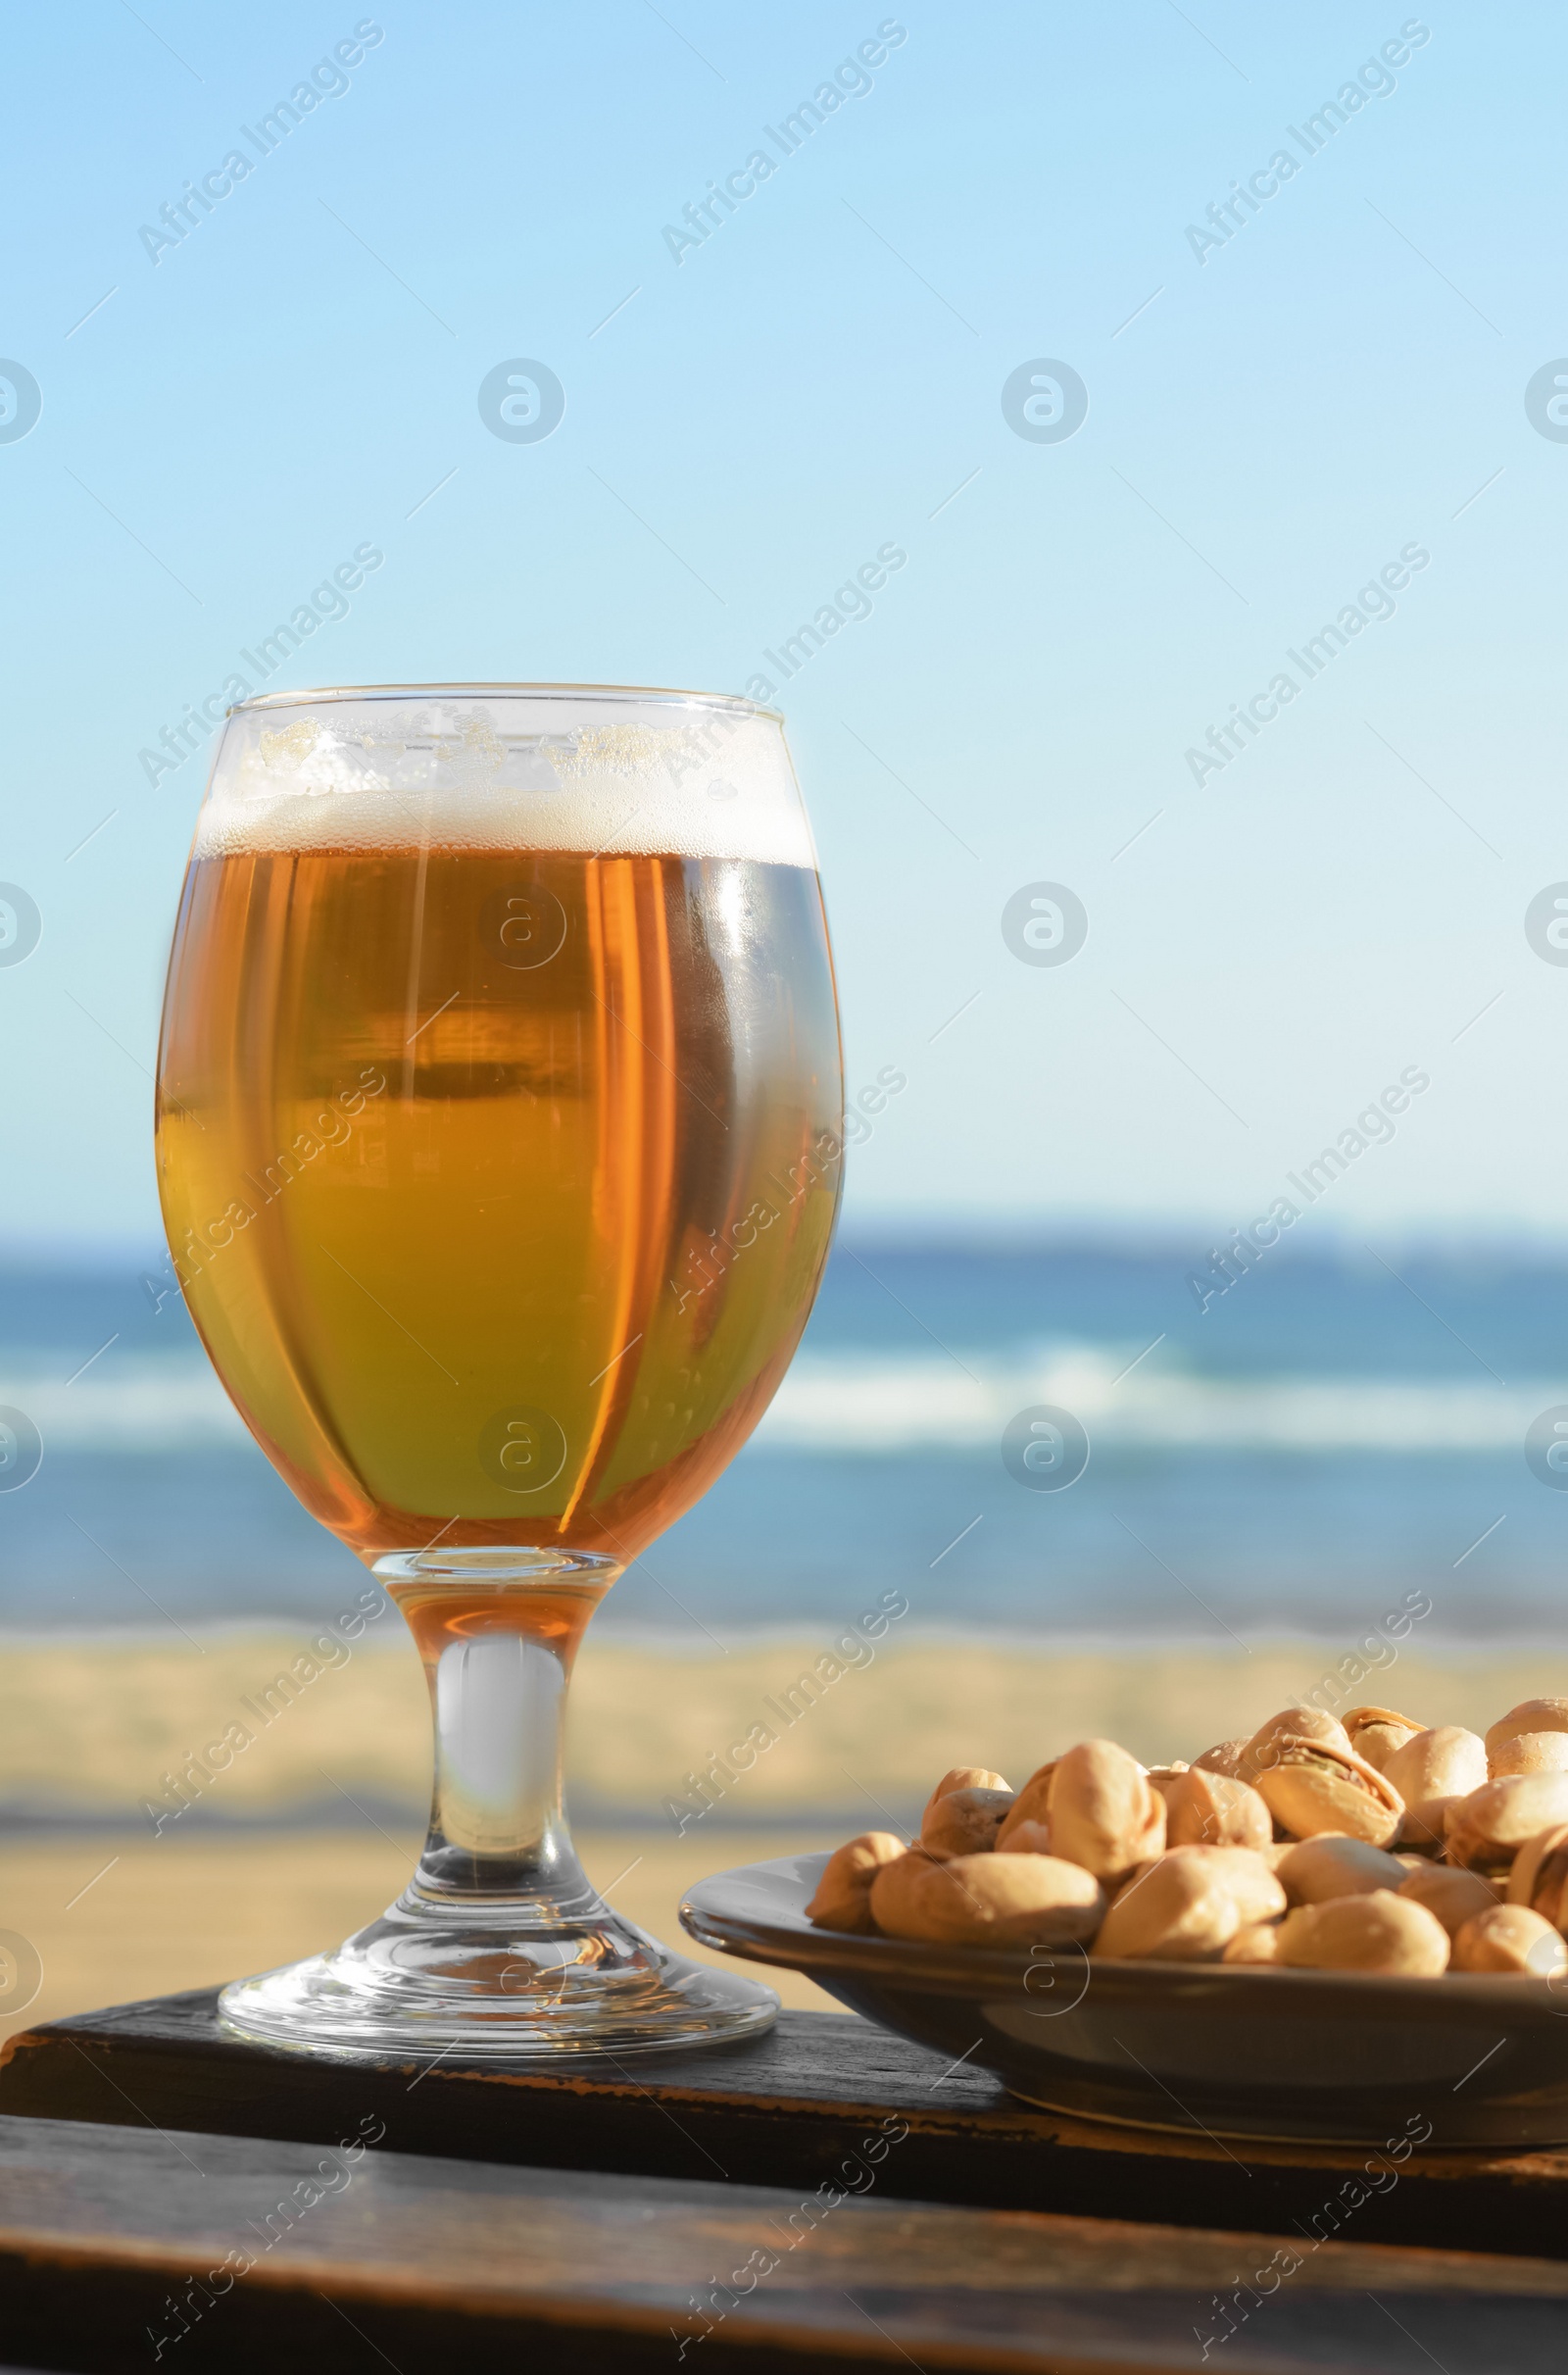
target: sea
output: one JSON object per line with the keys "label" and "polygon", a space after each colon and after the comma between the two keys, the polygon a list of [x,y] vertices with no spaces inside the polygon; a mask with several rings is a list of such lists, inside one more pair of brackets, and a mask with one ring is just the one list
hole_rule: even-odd
{"label": "sea", "polygon": [[[1568,1253],[1501,1247],[1276,1250],[1200,1302],[1190,1244],[1098,1242],[1091,1237],[924,1242],[843,1235],[799,1355],[757,1433],[719,1481],[618,1583],[596,1623],[691,1647],[839,1625],[891,1590],[908,1600],[907,1632],[1144,1650],[1306,1638],[1348,1644],[1419,1595],[1427,1645],[1556,1645],[1568,1629]],[[161,1263],[0,1265],[0,1409],[24,1412],[43,1448],[36,1473],[6,1491],[28,1460],[0,1468],[0,1626],[36,1634],[324,1619],[364,1586],[359,1562],[302,1510],[252,1441],[220,1387]]]}

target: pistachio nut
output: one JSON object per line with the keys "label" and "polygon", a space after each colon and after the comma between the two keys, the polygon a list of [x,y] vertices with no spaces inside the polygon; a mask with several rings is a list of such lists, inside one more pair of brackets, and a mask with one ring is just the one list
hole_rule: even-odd
{"label": "pistachio nut", "polygon": [[1420,1868],[1406,1876],[1396,1893],[1428,1908],[1452,1938],[1469,1919],[1498,1902],[1495,1888],[1480,1874],[1440,1863],[1424,1862]]}
{"label": "pistachio nut", "polygon": [[1404,1813],[1403,1800],[1385,1776],[1350,1750],[1312,1737],[1274,1734],[1268,1744],[1272,1761],[1260,1771],[1257,1787],[1280,1826],[1298,1839],[1327,1832],[1348,1834],[1378,1847],[1390,1846],[1397,1835]]}
{"label": "pistachio nut", "polygon": [[1426,1728],[1419,1721],[1385,1707],[1367,1706],[1348,1710],[1342,1721],[1351,1748],[1380,1770],[1386,1770],[1388,1757],[1414,1734]]}
{"label": "pistachio nut", "polygon": [[1379,1890],[1398,1891],[1406,1877],[1403,1865],[1393,1856],[1359,1837],[1329,1833],[1287,1844],[1273,1866],[1292,1906]]}
{"label": "pistachio nut", "polygon": [[1389,1757],[1381,1768],[1385,1778],[1405,1802],[1405,1816],[1400,1837],[1414,1845],[1440,1845],[1444,1838],[1444,1800],[1466,1796],[1488,1779],[1486,1746],[1479,1736],[1458,1726],[1439,1726],[1415,1733]]}
{"label": "pistachio nut", "polygon": [[865,1833],[839,1848],[828,1859],[806,1915],[818,1926],[841,1932],[871,1933],[875,1927],[870,1908],[870,1890],[879,1870],[906,1854],[906,1842],[886,1832]]}
{"label": "pistachio nut", "polygon": [[1106,1882],[1117,1882],[1137,1863],[1158,1854],[1165,1843],[1165,1804],[1135,1759],[1114,1742],[1091,1739],[1067,1751],[1056,1762],[1046,1814],[1053,1855],[1066,1857]]}
{"label": "pistachio nut", "polygon": [[1166,1797],[1172,1784],[1191,1769],[1183,1759],[1167,1763],[1154,1765],[1145,1768],[1146,1777],[1152,1786],[1159,1792],[1162,1797]]}
{"label": "pistachio nut", "polygon": [[1001,1948],[1085,1944],[1096,1934],[1104,1910],[1104,1893],[1094,1877],[1079,1866],[1052,1855],[985,1853],[939,1862],[918,1851],[881,1867],[872,1886],[871,1909],[878,1928],[888,1936],[909,1940]]}
{"label": "pistachio nut", "polygon": [[1420,1829],[1412,1832],[1407,1823],[1402,1827],[1399,1842],[1400,1856],[1409,1855],[1413,1861],[1428,1862],[1441,1858],[1455,1810],[1466,1803],[1461,1796],[1431,1798],[1423,1804]]}
{"label": "pistachio nut", "polygon": [[956,1767],[949,1770],[933,1789],[926,1805],[926,1812],[942,1798],[961,1790],[975,1788],[1010,1792],[1010,1786],[1003,1776],[987,1768],[975,1767]]}
{"label": "pistachio nut", "polygon": [[1523,1702],[1491,1726],[1485,1736],[1486,1746],[1490,1755],[1520,1734],[1542,1731],[1568,1731],[1568,1697],[1544,1697]]}
{"label": "pistachio nut", "polygon": [[1010,1791],[987,1787],[965,1787],[946,1793],[927,1807],[921,1826],[919,1844],[931,1855],[946,1858],[990,1851],[1004,1817],[1014,1802]]}
{"label": "pistachio nut", "polygon": [[1549,1826],[1568,1821],[1568,1772],[1547,1772],[1499,1778],[1482,1785],[1449,1809],[1446,1851],[1449,1863],[1494,1875],[1507,1872],[1519,1848]]}
{"label": "pistachio nut", "polygon": [[1217,1743],[1193,1760],[1194,1768],[1211,1771],[1230,1777],[1240,1777],[1241,1762],[1249,1747],[1249,1738],[1242,1736]]}
{"label": "pistachio nut", "polygon": [[1132,1875],[1114,1898],[1094,1946],[1095,1954],[1108,1958],[1215,1959],[1239,1930],[1264,1921],[1284,1908],[1284,1893],[1260,1858],[1244,1851],[1186,1847],[1158,1855]]}
{"label": "pistachio nut", "polygon": [[1468,1973],[1521,1973],[1547,1980],[1568,1969],[1568,1945],[1552,1924],[1526,1905],[1500,1903],[1477,1913],[1462,1925],[1453,1940],[1451,1968]]}
{"label": "pistachio nut", "polygon": [[1279,1961],[1292,1967],[1351,1970],[1410,1976],[1436,1976],[1448,1965],[1449,1938],[1440,1921],[1425,1905],[1392,1892],[1380,1890],[1299,1906],[1289,1913],[1280,1929]]}
{"label": "pistachio nut", "polygon": [[1568,1822],[1552,1824],[1523,1844],[1515,1855],[1505,1891],[1506,1902],[1529,1906],[1561,1930],[1568,1911]]}
{"label": "pistachio nut", "polygon": [[1174,1776],[1162,1792],[1166,1809],[1166,1840],[1168,1846],[1206,1844],[1260,1850],[1272,1841],[1272,1820],[1265,1803],[1254,1788],[1242,1780],[1201,1769],[1188,1769]]}
{"label": "pistachio nut", "polygon": [[1237,1932],[1224,1949],[1221,1959],[1226,1964],[1274,1965],[1278,1963],[1281,1925],[1277,1923],[1259,1923],[1245,1927]]}
{"label": "pistachio nut", "polygon": [[1314,1707],[1298,1706],[1285,1708],[1270,1718],[1250,1737],[1237,1765],[1238,1776],[1256,1785],[1261,1774],[1277,1762],[1280,1743],[1287,1738],[1316,1742],[1347,1752],[1350,1744],[1340,1721]]}
{"label": "pistachio nut", "polygon": [[1005,1853],[1047,1855],[1051,1853],[1049,1826],[1042,1820],[1028,1819],[1009,1828]]}
{"label": "pistachio nut", "polygon": [[1288,1905],[1284,1888],[1266,1855],[1239,1846],[1199,1844],[1179,1847],[1167,1852],[1200,1859],[1205,1867],[1217,1872],[1234,1897],[1243,1927],[1272,1920],[1283,1914]]}
{"label": "pistachio nut", "polygon": [[1524,1773],[1568,1769],[1568,1732],[1537,1731],[1518,1734],[1488,1753],[1489,1773],[1494,1779]]}
{"label": "pistachio nut", "polygon": [[1037,1769],[1016,1794],[1012,1807],[1004,1818],[996,1843],[999,1848],[1005,1847],[1010,1830],[1023,1821],[1046,1821],[1051,1788],[1057,1760],[1052,1759]]}
{"label": "pistachio nut", "polygon": [[1095,1956],[1115,1959],[1153,1957],[1178,1960],[1215,1959],[1241,1925],[1236,1902],[1220,1874],[1188,1856],[1169,1855],[1154,1858],[1126,1881],[1113,1900],[1093,1947]]}

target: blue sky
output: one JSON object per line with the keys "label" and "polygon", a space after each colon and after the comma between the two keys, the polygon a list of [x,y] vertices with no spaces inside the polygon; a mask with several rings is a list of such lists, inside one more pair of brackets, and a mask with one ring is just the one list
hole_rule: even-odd
{"label": "blue sky", "polygon": [[[1568,448],[1526,417],[1526,384],[1568,348],[1558,116],[1568,26],[1556,11],[1137,4],[906,10],[895,44],[880,7],[442,7],[360,15],[288,4],[257,16],[97,0],[15,25],[3,170],[13,244],[0,345],[42,391],[37,424],[0,445],[9,732],[0,865],[43,917],[37,950],[0,972],[6,1092],[5,1228],[13,1242],[144,1242],[156,1230],[149,1108],[162,973],[206,755],[149,780],[139,756],[365,542],[386,558],[300,654],[295,682],[566,677],[738,689],[886,543],[908,560],[779,692],[816,828],[839,960],[852,1088],[896,1064],[910,1083],[853,1158],[850,1213],[861,1223],[1166,1224],[1217,1233],[1252,1216],[1409,1066],[1432,1083],[1336,1185],[1316,1224],[1348,1230],[1557,1229],[1568,1152],[1560,1080],[1568,974],[1526,941],[1526,906],[1568,871],[1559,728]],[[699,245],[663,235],[865,43],[887,54]],[[561,426],[533,444],[492,436],[476,402],[485,374],[516,356],[545,362],[566,392]],[[1059,967],[1020,964],[1001,931],[1007,899],[1038,880],[1067,884],[1089,914],[1086,944]],[[1028,441],[1003,416],[1003,384],[1039,358],[1064,361],[1088,388],[1088,418],[1063,441]],[[254,168],[154,262],[140,228],[237,147]],[[1412,547],[1429,558],[1311,676],[1289,659]],[[1200,258],[1187,231],[1283,147],[1299,169]],[[1298,693],[1218,769],[1186,755],[1285,669]],[[363,54],[266,156],[245,135],[342,43]],[[1410,54],[1318,143],[1291,137],[1389,44]]]}

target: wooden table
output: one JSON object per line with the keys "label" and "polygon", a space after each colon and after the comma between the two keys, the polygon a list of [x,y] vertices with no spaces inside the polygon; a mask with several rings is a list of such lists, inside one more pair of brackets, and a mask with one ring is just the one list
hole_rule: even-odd
{"label": "wooden table", "polygon": [[200,1993],[51,2024],[14,2040],[0,2073],[0,2356],[31,2368],[277,2368],[285,2351],[321,2370],[552,2369],[865,2367],[1109,2371],[1221,2368],[1225,2375],[1562,2375],[1568,2346],[1568,2154],[1414,2153],[1373,2191],[1360,2153],[1214,2143],[1095,2126],[1013,2104],[990,2080],[855,2019],[796,2012],[751,2045],[524,2075],[440,2061],[323,2062],[238,2044],[218,2029],[213,1996]]}

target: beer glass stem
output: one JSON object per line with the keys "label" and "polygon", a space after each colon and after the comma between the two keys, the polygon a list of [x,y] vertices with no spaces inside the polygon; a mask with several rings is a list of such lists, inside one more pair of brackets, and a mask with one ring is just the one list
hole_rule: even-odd
{"label": "beer glass stem", "polygon": [[394,1905],[331,1954],[229,1986],[220,1997],[224,2019],[246,2036],[353,2052],[451,2051],[506,2059],[663,2048],[753,2035],[772,2023],[778,1999],[754,1980],[676,1955],[600,1897],[580,1868],[562,1807],[562,1714],[573,1658],[589,1619],[620,1568],[594,1554],[490,1547],[383,1556],[373,1570],[409,1624],[426,1669],[434,1716],[435,1775],[430,1829],[416,1872]]}
{"label": "beer glass stem", "polygon": [[410,1627],[424,1665],[431,1698],[434,1739],[434,1780],[430,1827],[419,1864],[403,1901],[406,1909],[505,1906],[542,1925],[579,1915],[599,1905],[572,1848],[562,1800],[564,1711],[572,1664],[588,1621],[619,1570],[615,1561],[588,1555],[518,1549],[400,1554],[379,1559],[374,1569]]}

